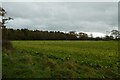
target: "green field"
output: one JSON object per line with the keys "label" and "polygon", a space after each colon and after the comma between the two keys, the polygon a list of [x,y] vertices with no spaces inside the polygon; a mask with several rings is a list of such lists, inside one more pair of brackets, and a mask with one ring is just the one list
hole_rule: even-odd
{"label": "green field", "polygon": [[116,78],[120,76],[118,72],[118,57],[119,59],[118,52],[118,42],[116,41],[12,41],[12,42],[14,49],[12,50],[8,50],[4,51],[2,55],[3,59],[3,78]]}

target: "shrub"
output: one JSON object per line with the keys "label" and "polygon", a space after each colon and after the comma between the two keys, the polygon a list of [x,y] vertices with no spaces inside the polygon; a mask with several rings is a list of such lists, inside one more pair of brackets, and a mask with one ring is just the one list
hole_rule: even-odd
{"label": "shrub", "polygon": [[13,48],[11,42],[7,40],[3,40],[2,43],[2,50],[6,50],[4,49],[8,50],[11,50]]}

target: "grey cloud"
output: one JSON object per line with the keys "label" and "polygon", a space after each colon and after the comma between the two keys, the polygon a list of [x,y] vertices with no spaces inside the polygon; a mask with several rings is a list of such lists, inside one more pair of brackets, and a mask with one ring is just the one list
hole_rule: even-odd
{"label": "grey cloud", "polygon": [[9,26],[13,26],[13,28],[22,28],[26,27],[30,29],[35,29],[52,30],[70,31],[73,30],[78,31],[95,32],[99,32],[103,33],[108,30],[114,29],[115,26],[116,28],[118,24],[117,19],[118,18],[117,3],[113,2],[99,2],[101,3],[95,2],[77,2],[79,3],[71,2],[65,2],[61,3],[57,2],[50,2],[42,3],[44,2],[38,3],[11,3],[7,2],[9,3],[3,3],[3,7],[5,8],[8,13],[8,15],[14,18],[15,18],[15,20],[7,24]]}

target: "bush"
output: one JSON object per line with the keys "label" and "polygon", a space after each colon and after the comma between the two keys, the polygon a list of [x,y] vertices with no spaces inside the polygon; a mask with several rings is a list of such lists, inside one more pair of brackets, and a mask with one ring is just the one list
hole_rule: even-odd
{"label": "bush", "polygon": [[4,49],[8,50],[11,50],[13,48],[11,42],[7,40],[3,40],[2,43],[2,50],[6,50]]}

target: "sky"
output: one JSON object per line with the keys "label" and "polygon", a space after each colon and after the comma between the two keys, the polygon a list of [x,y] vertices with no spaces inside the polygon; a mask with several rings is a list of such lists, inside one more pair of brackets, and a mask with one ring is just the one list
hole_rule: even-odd
{"label": "sky", "polygon": [[6,24],[7,26],[7,27],[16,29],[19,28],[23,28],[43,30],[54,31],[62,31],[66,32],[73,31],[80,32],[84,32],[89,33],[87,34],[93,33],[93,36],[97,37],[98,36],[100,37],[105,35],[106,33],[106,31],[110,31],[118,28],[118,3],[116,2],[3,2],[2,5],[5,9],[7,12],[7,16],[13,17],[15,19],[12,21],[8,21],[10,22]]}
{"label": "sky", "polygon": [[119,0],[0,0],[0,1],[5,2],[119,2]]}

